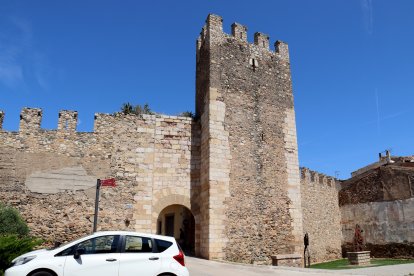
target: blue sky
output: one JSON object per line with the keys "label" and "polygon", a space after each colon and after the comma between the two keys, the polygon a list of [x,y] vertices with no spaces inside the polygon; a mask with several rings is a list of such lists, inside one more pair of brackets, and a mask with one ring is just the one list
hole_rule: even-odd
{"label": "blue sky", "polygon": [[223,16],[225,31],[229,33],[231,23],[238,22],[248,26],[249,41],[253,41],[253,32],[260,31],[270,35],[271,42],[282,40],[289,43],[296,112],[300,165],[343,179],[349,177],[350,172],[377,160],[379,152],[390,149],[394,155],[412,155],[414,84],[414,0],[353,0],[217,1],[148,1],[82,0],[70,1],[42,0],[36,1],[0,0],[0,109],[6,112],[4,130],[17,130],[20,110],[24,107],[43,107],[43,129],[56,129],[58,111],[62,109],[78,110],[79,114],[79,131],[92,131],[94,112],[114,113],[125,102],[140,104],[148,103],[154,111],[173,115],[188,110],[193,111],[195,98],[195,41],[209,12]]}

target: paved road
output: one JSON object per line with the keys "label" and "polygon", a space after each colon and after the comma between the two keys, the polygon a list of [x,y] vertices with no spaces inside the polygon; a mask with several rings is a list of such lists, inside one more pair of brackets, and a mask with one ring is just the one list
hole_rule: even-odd
{"label": "paved road", "polygon": [[338,271],[314,269],[294,268],[281,267],[263,266],[246,265],[209,261],[201,259],[189,257],[186,257],[186,264],[190,272],[191,276],[253,276],[263,275],[274,276],[324,276],[343,275],[392,276],[405,276],[411,273],[414,276],[414,264],[409,264],[369,268],[342,270]]}

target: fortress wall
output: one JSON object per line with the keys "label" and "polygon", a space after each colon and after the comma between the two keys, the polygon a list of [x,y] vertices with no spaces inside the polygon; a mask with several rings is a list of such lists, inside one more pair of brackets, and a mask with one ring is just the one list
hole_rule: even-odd
{"label": "fortress wall", "polygon": [[338,200],[338,192],[335,178],[333,178],[305,168],[301,168],[301,187],[303,218],[303,235],[308,232],[309,238],[309,248],[311,259],[311,263],[320,262],[341,258],[341,241],[342,235],[341,231],[340,216],[341,215]]}
{"label": "fortress wall", "polygon": [[44,130],[40,128],[41,110],[25,108],[22,112],[19,132],[0,131],[0,200],[19,209],[24,217],[29,223],[33,234],[51,240],[65,241],[91,232],[93,220],[95,196],[96,178],[116,178],[117,188],[102,187],[98,229],[133,229],[148,232],[156,232],[152,226],[153,208],[167,196],[181,196],[190,199],[190,195],[198,186],[199,155],[198,150],[199,144],[199,130],[191,118],[155,115],[122,115],[96,114],[94,132],[88,133],[76,132],[77,113],[72,111],[60,111],[57,130]]}
{"label": "fortress wall", "polygon": [[366,249],[371,251],[371,256],[376,257],[395,257],[414,258],[414,250],[414,167],[411,161],[406,162],[395,159],[395,163],[382,165],[376,168],[366,171],[343,182],[342,187],[339,193],[339,199],[341,214],[341,223],[343,239],[342,241],[343,253],[347,251],[353,250],[353,240],[356,223],[360,226],[363,231],[362,235],[365,239]]}
{"label": "fortress wall", "polygon": [[[209,15],[197,44],[197,114],[201,116],[203,135],[217,139],[208,144],[202,143],[202,156],[209,157],[202,166],[202,182],[203,190],[214,204],[210,206],[210,233],[205,234],[211,238],[220,240],[224,258],[231,261],[261,264],[270,264],[272,255],[298,253],[302,252],[302,225],[300,191],[300,181],[298,167],[295,119],[292,115],[294,108],[287,45],[280,42],[276,43],[276,52],[269,50],[269,37],[261,33],[255,33],[255,42],[251,44],[247,42],[246,27],[239,24],[233,24],[232,36],[223,32],[221,16]],[[220,182],[213,178],[221,173]]]}

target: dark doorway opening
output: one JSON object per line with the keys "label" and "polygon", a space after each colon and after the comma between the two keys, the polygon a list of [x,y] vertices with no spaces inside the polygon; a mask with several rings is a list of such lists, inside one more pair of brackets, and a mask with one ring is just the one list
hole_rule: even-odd
{"label": "dark doorway opening", "polygon": [[157,233],[161,235],[171,236],[175,238],[187,256],[188,255],[195,256],[195,219],[190,210],[184,206],[180,205],[170,205],[162,210],[158,217],[157,224]]}
{"label": "dark doorway opening", "polygon": [[169,236],[174,237],[174,214],[170,214],[165,216],[165,235]]}

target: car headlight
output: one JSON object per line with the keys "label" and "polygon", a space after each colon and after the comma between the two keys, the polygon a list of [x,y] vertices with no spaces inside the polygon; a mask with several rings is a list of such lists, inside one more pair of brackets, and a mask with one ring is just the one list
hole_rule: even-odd
{"label": "car headlight", "polygon": [[37,257],[35,256],[26,256],[28,257],[19,258],[13,263],[13,267],[14,266],[22,265],[34,259],[35,258]]}

